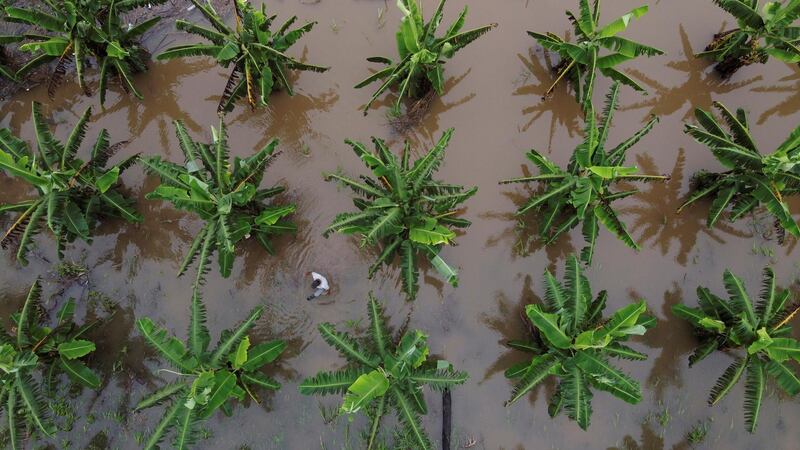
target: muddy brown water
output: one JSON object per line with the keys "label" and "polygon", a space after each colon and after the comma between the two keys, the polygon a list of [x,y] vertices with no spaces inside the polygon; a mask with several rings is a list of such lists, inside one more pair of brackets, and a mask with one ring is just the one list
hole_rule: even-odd
{"label": "muddy brown water", "polygon": [[[214,339],[258,304],[267,309],[252,334],[255,340],[282,338],[289,342],[288,352],[270,371],[284,386],[259,404],[236,408],[233,419],[218,415],[204,424],[206,433],[197,448],[312,449],[360,448],[358,433],[365,422],[325,424],[319,406],[335,407],[337,399],[300,396],[296,387],[303,377],[343,365],[343,360],[317,335],[316,326],[325,320],[364,330],[366,293],[373,291],[383,300],[395,328],[411,313],[411,326],[430,333],[431,351],[471,374],[468,384],[453,391],[453,443],[488,449],[644,449],[689,448],[684,434],[699,421],[712,420],[704,447],[734,449],[797,449],[800,404],[769,389],[755,436],[744,432],[741,385],[713,410],[706,405],[707,393],[732,357],[716,354],[689,371],[686,360],[694,342],[688,327],[668,312],[680,300],[695,305],[698,284],[723,294],[722,273],[726,267],[741,275],[755,295],[763,266],[772,263],[782,286],[792,286],[798,273],[794,239],[780,246],[770,232],[771,221],[762,215],[706,230],[707,203],[674,215],[696,170],[719,168],[710,153],[681,132],[694,107],[708,108],[712,100],[747,108],[761,149],[772,151],[800,121],[800,70],[777,62],[745,68],[728,81],[720,81],[706,62],[692,58],[729,19],[709,1],[654,1],[649,14],[631,25],[628,36],[666,50],[666,56],[640,60],[625,69],[649,88],[648,97],[623,88],[611,142],[630,136],[653,113],[662,120],[631,152],[629,160],[648,172],[672,174],[670,182],[645,187],[641,195],[620,202],[627,223],[643,248],[638,254],[602,231],[593,266],[587,273],[594,289],[608,289],[610,312],[637,298],[646,298],[659,326],[634,343],[649,355],[648,361],[618,363],[643,384],[644,401],[632,407],[602,392],[594,395],[592,427],[585,433],[563,415],[552,421],[546,414],[548,385],[511,407],[503,407],[512,387],[501,372],[524,356],[504,348],[503,342],[526,334],[519,311],[544,293],[539,281],[544,268],[562,269],[566,256],[584,245],[578,230],[546,249],[519,230],[512,212],[529,193],[523,188],[498,186],[498,179],[517,176],[527,169],[523,152],[534,147],[563,164],[581,138],[579,109],[565,88],[544,102],[540,97],[551,80],[545,56],[525,30],[565,32],[570,28],[562,11],[573,3],[553,0],[471,1],[468,25],[498,22],[499,27],[463,51],[447,65],[447,94],[434,102],[423,123],[401,134],[393,130],[386,117],[388,99],[364,118],[359,110],[372,91],[351,89],[369,72],[365,56],[394,54],[394,33],[399,14],[393,3],[376,0],[269,1],[269,7],[283,18],[293,13],[320,23],[291,53],[334,68],[326,74],[301,73],[295,77],[296,96],[274,95],[269,108],[253,112],[241,106],[227,116],[233,155],[246,155],[272,137],[281,139],[282,156],[269,170],[265,182],[286,184],[285,200],[297,203],[298,235],[278,241],[279,254],[272,258],[251,241],[242,245],[230,280],[212,270],[204,292]],[[138,226],[112,221],[100,227],[92,245],[75,244],[66,256],[91,268],[87,280],[67,285],[63,295],[82,296],[98,291],[118,304],[117,313],[95,333],[99,347],[91,363],[105,379],[99,394],[87,391],[65,396],[78,416],[71,430],[48,442],[54,448],[138,448],[137,438],[157,423],[161,409],[132,413],[129,409],[151,388],[171,378],[157,370],[168,366],[145,347],[134,326],[135,318],[149,315],[183,338],[187,324],[190,279],[174,277],[181,258],[201,223],[196,219],[143,196],[158,183],[137,167],[124,174],[124,186],[137,200],[146,222]],[[405,301],[396,267],[380,272],[372,282],[365,278],[373,253],[360,250],[353,239],[337,235],[324,240],[320,233],[337,212],[351,209],[350,193],[322,180],[321,172],[340,169],[355,175],[364,169],[342,140],[380,136],[398,146],[407,138],[417,147],[428,147],[449,127],[457,128],[439,177],[448,181],[481,187],[463,214],[475,223],[443,256],[461,272],[458,289],[444,284],[430,268],[423,270],[418,301]],[[21,93],[0,104],[0,123],[32,142],[30,103],[45,102],[62,137],[87,106],[95,108],[90,139],[104,126],[115,140],[130,140],[119,158],[139,152],[181,159],[170,121],[182,118],[196,138],[208,138],[226,73],[205,58],[154,64],[135,80],[146,98],[143,103],[112,93],[105,109],[68,82],[50,103],[43,87]],[[63,289],[52,272],[56,259],[52,237],[46,234],[37,238],[38,248],[28,268],[19,267],[7,251],[0,262],[0,310],[3,318],[18,308],[35,276],[45,276],[47,297]],[[306,303],[308,270],[326,272],[334,292],[322,302]],[[428,393],[430,412],[423,422],[433,438],[440,437],[441,396]],[[153,54],[184,38],[168,29],[145,42]],[[1,175],[2,200],[26,196],[26,188]],[[615,17],[640,3],[627,0],[604,3],[603,17]],[[101,302],[85,300],[82,314],[103,315]],[[452,0],[445,15],[452,20],[464,2]],[[600,77],[595,98],[599,103],[610,82]]]}

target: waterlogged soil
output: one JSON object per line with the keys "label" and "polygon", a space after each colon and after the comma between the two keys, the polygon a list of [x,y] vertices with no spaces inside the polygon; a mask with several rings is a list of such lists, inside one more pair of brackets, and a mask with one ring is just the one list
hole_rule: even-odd
{"label": "waterlogged soil", "polygon": [[[318,26],[291,52],[313,63],[334,66],[329,73],[296,75],[296,95],[274,94],[269,108],[253,112],[241,106],[227,117],[233,155],[246,156],[275,136],[283,153],[269,170],[265,182],[287,186],[283,199],[297,204],[298,235],[279,240],[275,257],[267,254],[253,241],[240,245],[232,277],[224,280],[212,269],[204,291],[212,335],[235,325],[252,308],[262,304],[266,312],[253,331],[251,340],[286,339],[289,349],[269,373],[283,383],[282,390],[235,409],[232,419],[218,415],[206,422],[198,448],[309,449],[359,448],[363,419],[326,423],[321,410],[336,408],[336,400],[301,396],[296,388],[302,378],[345,363],[315,332],[323,320],[363,333],[366,325],[365,299],[371,290],[385,302],[392,327],[406,322],[429,333],[432,353],[471,373],[469,382],[453,392],[453,440],[461,447],[496,449],[688,449],[686,434],[697,423],[707,423],[706,449],[797,448],[800,405],[769,387],[756,435],[744,432],[741,385],[714,409],[707,407],[707,393],[733,356],[717,353],[690,370],[686,362],[694,343],[689,327],[668,312],[680,301],[695,305],[698,284],[724,294],[721,275],[726,267],[741,275],[754,295],[759,289],[761,267],[772,264],[783,287],[797,287],[796,240],[779,244],[770,218],[762,213],[710,230],[705,227],[706,202],[675,215],[696,170],[720,168],[710,153],[681,132],[694,107],[709,108],[713,99],[749,110],[754,135],[764,152],[775,148],[800,121],[800,69],[776,62],[746,68],[723,82],[706,62],[691,57],[731,21],[709,1],[678,0],[654,2],[648,15],[631,26],[628,36],[664,49],[667,55],[630,63],[624,70],[650,90],[646,97],[623,87],[611,143],[633,134],[653,113],[661,118],[656,128],[631,151],[629,161],[646,172],[672,175],[670,181],[644,187],[641,194],[618,203],[641,249],[635,253],[605,231],[600,234],[594,265],[586,272],[595,290],[608,289],[610,311],[644,297],[659,325],[633,344],[650,359],[618,364],[643,383],[644,399],[632,407],[604,393],[595,393],[591,429],[585,433],[563,415],[552,421],[547,415],[547,397],[555,387],[550,383],[511,407],[503,406],[512,389],[502,371],[524,357],[502,345],[508,340],[525,336],[522,308],[542,298],[541,274],[546,268],[561,271],[566,257],[584,245],[579,229],[546,249],[536,241],[532,226],[520,226],[513,212],[531,192],[514,186],[498,186],[497,180],[527,173],[524,152],[533,147],[563,165],[581,138],[581,113],[565,87],[543,101],[553,63],[524,31],[569,32],[565,2],[554,0],[471,1],[468,26],[497,22],[499,27],[458,54],[447,66],[447,90],[419,124],[398,131],[386,116],[391,96],[365,118],[359,109],[372,93],[351,87],[369,73],[368,55],[394,55],[394,34],[399,15],[393,3],[376,0],[281,0],[268,5],[278,15],[319,20]],[[146,220],[138,226],[109,220],[98,231],[91,246],[79,243],[69,248],[65,259],[87,266],[89,272],[74,280],[60,280],[54,270],[57,261],[53,237],[43,234],[28,267],[19,267],[7,250],[0,261],[0,315],[5,318],[19,307],[34,278],[44,276],[49,309],[67,296],[81,297],[80,317],[110,317],[94,332],[98,347],[90,362],[104,380],[101,391],[64,392],[58,403],[62,428],[71,429],[44,443],[54,448],[140,448],[141,437],[162,417],[159,408],[133,413],[131,408],[149,389],[175,379],[137,333],[134,318],[149,316],[184,338],[187,325],[190,278],[175,278],[179,262],[201,224],[196,218],[144,197],[158,182],[136,166],[122,178]],[[475,223],[442,256],[461,272],[458,289],[443,283],[432,268],[423,267],[418,301],[405,301],[396,265],[366,280],[373,252],[358,247],[356,239],[320,234],[336,213],[353,208],[347,191],[321,179],[323,170],[363,174],[362,165],[343,142],[346,137],[366,142],[375,134],[399,148],[406,139],[419,149],[429,148],[448,127],[457,128],[439,175],[446,181],[481,187],[463,213]],[[31,101],[45,102],[58,135],[64,137],[85,107],[94,107],[90,140],[104,126],[115,140],[128,140],[119,159],[139,152],[182,160],[171,122],[182,119],[195,137],[209,139],[226,73],[205,57],[153,64],[135,80],[145,97],[143,103],[113,92],[104,109],[69,82],[49,102],[44,87],[20,93],[0,103],[0,123],[32,142]],[[319,301],[306,302],[310,269],[329,275],[333,293]],[[147,37],[146,46],[154,54],[185,38],[168,28]],[[423,422],[434,440],[440,436],[441,398],[428,393],[430,412]],[[0,201],[24,197],[28,189],[1,175]],[[605,18],[617,17],[640,2],[621,0],[602,5]],[[453,0],[446,6],[446,17],[454,18],[465,2]],[[609,80],[598,78],[595,102],[601,102]]]}

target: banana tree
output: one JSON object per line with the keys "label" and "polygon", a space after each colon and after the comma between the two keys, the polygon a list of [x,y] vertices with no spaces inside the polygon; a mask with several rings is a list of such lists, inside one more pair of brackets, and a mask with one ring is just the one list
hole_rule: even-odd
{"label": "banana tree", "polygon": [[708,57],[717,62],[715,68],[722,76],[727,78],[743,67],[756,63],[766,63],[770,57],[792,64],[800,63],[800,27],[793,25],[800,16],[800,1],[796,0],[766,2],[760,10],[758,0],[714,0],[715,4],[733,16],[738,27],[715,35],[712,41],[698,57]]}
{"label": "banana tree", "polygon": [[118,182],[121,174],[136,161],[137,156],[130,157],[115,165],[108,167],[109,160],[124,143],[110,145],[109,134],[105,129],[101,130],[86,162],[78,158],[77,154],[85,138],[92,109],[86,109],[64,143],[57,140],[50,130],[41,112],[41,105],[34,102],[32,108],[33,125],[37,143],[37,152],[31,151],[26,143],[16,137],[7,129],[0,129],[0,170],[29,184],[36,189],[37,197],[15,203],[0,203],[0,214],[9,213],[16,214],[11,225],[5,231],[0,239],[0,244],[4,249],[18,242],[17,259],[22,265],[28,264],[26,257],[31,248],[34,237],[45,224],[56,236],[59,258],[66,244],[78,238],[91,243],[91,232],[99,220],[106,217],[120,217],[129,222],[141,222],[142,218],[133,207],[133,202],[121,193]]}
{"label": "banana tree", "polygon": [[555,67],[556,79],[544,94],[548,96],[563,79],[571,84],[577,100],[586,110],[590,106],[596,72],[641,92],[646,92],[642,86],[618,69],[621,64],[641,56],[663,55],[663,51],[617,35],[626,30],[631,21],[639,18],[648,12],[648,6],[644,5],[636,8],[603,26],[599,25],[600,1],[596,0],[591,8],[588,0],[579,0],[579,12],[577,16],[569,10],[565,13],[574,27],[576,42],[570,42],[551,32],[543,33],[528,31],[528,34],[547,50],[558,53],[562,61]]}
{"label": "banana tree", "polygon": [[523,397],[550,376],[558,378],[558,385],[548,407],[549,416],[554,417],[562,410],[584,430],[590,426],[592,388],[605,391],[630,404],[636,404],[642,400],[641,385],[610,363],[610,357],[638,361],[645,360],[648,356],[624,344],[631,336],[642,335],[657,322],[654,318],[645,314],[647,307],[644,300],[626,306],[618,310],[609,318],[602,318],[607,300],[607,291],[602,291],[593,299],[590,285],[576,256],[572,254],[567,260],[563,285],[547,269],[544,274],[545,296],[544,305],[526,305],[525,312],[536,332],[529,340],[508,342],[509,347],[533,354],[532,359],[515,365],[504,371],[507,378],[518,380],[507,406]]}
{"label": "banana tree", "polygon": [[432,89],[438,95],[444,94],[444,59],[450,59],[457,52],[496,26],[492,24],[461,32],[465,22],[468,9],[467,5],[441,38],[435,36],[443,18],[443,10],[446,0],[440,1],[432,17],[428,22],[424,22],[421,6],[417,0],[397,0],[397,5],[403,15],[397,34],[398,61],[394,61],[389,58],[380,56],[367,58],[369,62],[379,63],[386,66],[357,84],[354,88],[361,88],[380,80],[381,84],[364,108],[365,116],[379,96],[392,87],[399,87],[399,94],[392,110],[395,115],[399,114],[401,101],[406,98],[420,99]]}
{"label": "banana tree", "polygon": [[723,166],[730,170],[721,173],[701,172],[695,175],[695,189],[678,211],[702,198],[709,196],[714,197],[707,220],[708,227],[713,227],[726,209],[730,208],[730,220],[735,221],[762,204],[775,218],[780,228],[800,238],[800,229],[789,211],[786,197],[800,193],[800,127],[796,128],[790,135],[773,153],[766,155],[760,153],[750,131],[746,112],[740,108],[735,114],[716,101],[714,105],[718,110],[729,130],[709,112],[699,108],[694,111],[699,126],[687,124],[684,130],[698,142],[706,146]]}
{"label": "banana tree", "polygon": [[465,228],[472,224],[468,221],[454,217],[459,211],[459,206],[477,192],[477,186],[467,190],[462,186],[444,183],[433,179],[434,172],[438,169],[444,157],[444,153],[454,130],[448,128],[435,146],[412,164],[410,160],[410,147],[407,142],[400,158],[396,157],[381,139],[372,137],[376,152],[369,152],[363,144],[349,140],[345,141],[371,171],[375,178],[361,176],[361,181],[336,173],[325,173],[325,180],[338,182],[354,191],[358,196],[353,201],[358,211],[338,214],[324,232],[326,237],[332,232],[361,236],[361,248],[368,245],[382,248],[379,257],[370,268],[368,273],[370,279],[383,264],[391,264],[396,255],[400,255],[403,286],[406,293],[412,299],[416,297],[419,277],[417,256],[422,253],[454,288],[458,283],[458,275],[439,255],[443,246],[452,244],[457,234],[450,227]]}
{"label": "banana tree", "polygon": [[90,92],[85,76],[89,61],[93,60],[99,69],[99,80],[100,102],[104,104],[109,80],[118,79],[123,90],[142,100],[142,96],[133,83],[133,73],[146,71],[146,51],[138,42],[139,38],[159,21],[161,17],[155,17],[134,25],[122,20],[122,16],[140,7],[164,3],[165,0],[95,0],[91,1],[77,0],[51,1],[45,0],[48,12],[38,8],[6,7],[7,21],[23,23],[48,31],[48,35],[29,33],[24,35],[29,42],[20,46],[20,50],[32,52],[33,58],[18,70],[17,76],[23,76],[35,68],[58,60],[48,81],[48,92],[51,98],[64,78],[68,69],[73,65],[80,86],[88,96]]}
{"label": "banana tree", "polygon": [[[254,236],[261,246],[270,254],[275,253],[270,239],[276,235],[296,232],[296,226],[285,218],[296,210],[295,204],[284,205],[268,200],[283,192],[285,188],[279,186],[259,188],[267,167],[279,153],[275,151],[280,141],[272,139],[259,151],[247,158],[236,157],[230,162],[227,130],[221,118],[218,130],[212,127],[212,142],[208,144],[194,141],[189,135],[181,121],[174,123],[180,147],[185,159],[182,165],[162,160],[159,156],[142,157],[141,161],[148,173],[160,176],[161,183],[155,190],[147,194],[146,198],[170,201],[176,208],[197,214],[206,223],[195,237],[179,269],[180,277],[197,258],[204,260],[216,249],[218,254],[219,270],[223,277],[230,277],[235,255],[235,246],[242,240]],[[198,269],[198,277],[203,274]]]}
{"label": "banana tree", "polygon": [[582,233],[587,244],[581,252],[581,259],[587,264],[591,264],[600,223],[627,245],[636,250],[640,249],[612,208],[611,203],[638,193],[637,189],[617,191],[611,189],[618,183],[662,181],[668,179],[667,176],[639,174],[637,168],[624,166],[627,151],[649,132],[658,120],[655,116],[632,136],[610,150],[606,148],[614,111],[616,107],[620,83],[614,83],[607,97],[602,117],[598,121],[590,103],[587,111],[584,141],[576,147],[565,171],[536,150],[529,151],[525,156],[541,170],[539,175],[522,177],[501,181],[500,184],[519,183],[539,183],[545,186],[544,193],[533,195],[516,213],[520,215],[536,209],[544,214],[540,226],[540,235],[547,245],[582,222]]}
{"label": "banana tree", "polygon": [[751,300],[741,280],[728,270],[724,272],[723,280],[729,299],[725,300],[717,296],[704,287],[698,287],[697,291],[699,307],[689,307],[682,304],[676,305],[671,309],[675,315],[689,322],[695,330],[699,343],[689,360],[690,367],[716,351],[723,351],[730,354],[739,349],[734,361],[724,372],[712,389],[707,402],[713,407],[728,394],[744,375],[745,389],[744,411],[747,430],[752,433],[756,429],[764,395],[768,374],[783,391],[792,397],[800,391],[800,378],[790,364],[791,359],[800,363],[800,342],[792,338],[792,328],[788,323],[800,310],[799,305],[789,305],[792,296],[789,290],[776,289],[775,275],[771,268],[764,268],[762,287],[757,303]]}
{"label": "banana tree", "polygon": [[311,31],[316,22],[310,22],[298,28],[291,29],[298,16],[292,16],[276,31],[269,30],[276,15],[268,15],[264,3],[258,11],[247,0],[235,0],[233,4],[235,12],[235,27],[229,27],[209,2],[191,1],[214,28],[209,28],[180,19],[176,21],[177,29],[207,39],[210,44],[188,44],[171,47],[156,57],[160,60],[197,56],[211,56],[224,68],[233,67],[227,81],[218,106],[219,112],[232,110],[236,101],[245,96],[251,108],[268,104],[270,94],[276,89],[285,89],[290,96],[294,94],[287,75],[289,70],[324,72],[330,68],[303,63],[284,53],[306,33]]}
{"label": "banana tree", "polygon": [[390,336],[383,316],[381,304],[370,294],[368,302],[368,312],[370,323],[370,334],[365,340],[358,340],[346,333],[336,331],[332,324],[324,323],[319,326],[320,333],[324,340],[348,360],[348,367],[337,371],[319,373],[315,376],[304,380],[298,388],[303,395],[345,395],[339,413],[353,414],[363,410],[371,420],[366,449],[374,449],[382,418],[393,409],[407,434],[419,449],[432,449],[431,442],[421,424],[420,416],[428,413],[422,389],[425,385],[438,392],[464,383],[468,377],[467,373],[453,370],[451,364],[441,360],[430,360],[426,334],[418,330],[404,333],[394,342]]}
{"label": "banana tree", "polygon": [[8,435],[10,448],[15,450],[24,448],[24,435],[28,432],[40,432],[45,436],[53,436],[56,430],[48,414],[49,407],[43,397],[39,379],[52,386],[56,374],[65,373],[76,383],[97,390],[101,383],[99,377],[80,361],[95,350],[95,344],[82,336],[92,327],[93,323],[80,327],[73,322],[75,299],[68,299],[57,312],[55,325],[51,327],[45,324],[46,316],[41,304],[41,285],[38,279],[31,288],[20,312],[11,315],[14,331],[12,336],[0,331],[0,410],[6,415],[2,425]]}
{"label": "banana tree", "polygon": [[263,308],[259,306],[250,312],[246,320],[235,329],[223,331],[215,349],[209,349],[210,335],[206,325],[206,310],[199,291],[199,286],[194,287],[191,303],[191,315],[186,344],[168,334],[167,330],[157,326],[149,317],[137,320],[137,327],[147,343],[175,368],[176,372],[165,370],[177,376],[177,380],[149,394],[138,403],[135,410],[140,410],[162,404],[167,404],[159,424],[155,427],[144,446],[147,450],[156,448],[169,432],[174,428],[173,446],[180,449],[187,448],[196,441],[199,433],[199,423],[210,418],[218,409],[230,417],[235,401],[244,401],[246,396],[259,403],[254,391],[260,390],[278,390],[281,384],[262,373],[263,366],[276,360],[285,349],[285,342],[278,340],[252,345],[248,334],[262,314]]}

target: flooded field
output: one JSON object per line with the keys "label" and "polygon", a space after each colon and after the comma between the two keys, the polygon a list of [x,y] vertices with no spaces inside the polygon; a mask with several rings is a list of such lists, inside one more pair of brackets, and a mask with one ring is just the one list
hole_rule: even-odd
{"label": "flooded field", "polygon": [[[595,291],[609,290],[609,312],[644,297],[659,325],[632,344],[650,356],[646,362],[621,361],[618,365],[642,383],[644,400],[632,407],[601,391],[594,395],[592,425],[586,433],[563,415],[552,421],[547,414],[547,396],[555,387],[551,383],[506,409],[512,386],[502,372],[526,356],[503,345],[527,334],[521,315],[525,305],[542,300],[541,275],[546,268],[562,273],[566,257],[584,246],[579,229],[545,249],[536,238],[535,224],[521,227],[513,213],[530,195],[524,187],[498,185],[498,181],[531,171],[523,154],[533,147],[563,165],[582,136],[582,114],[571,93],[561,85],[550,99],[541,99],[552,80],[548,58],[526,30],[564,34],[571,28],[563,12],[574,3],[557,0],[471,0],[467,27],[496,22],[498,27],[459,53],[446,67],[446,91],[419,125],[399,131],[386,115],[394,96],[384,97],[366,118],[360,110],[373,91],[351,88],[369,73],[366,56],[395,54],[395,27],[401,15],[390,0],[270,0],[267,7],[280,16],[320,22],[290,54],[333,68],[325,74],[301,73],[294,79],[296,95],[274,94],[268,108],[251,112],[243,103],[227,116],[232,155],[246,156],[275,136],[283,153],[267,172],[265,183],[286,185],[283,199],[297,204],[298,235],[279,239],[272,257],[252,240],[241,243],[231,278],[221,279],[214,261],[204,292],[213,340],[258,304],[266,308],[250,339],[285,339],[289,349],[269,371],[284,386],[260,403],[237,408],[230,420],[219,414],[207,421],[199,449],[360,449],[364,418],[326,423],[321,410],[336,407],[339,399],[301,396],[296,387],[304,377],[345,364],[320,337],[315,327],[325,321],[364,332],[367,323],[366,298],[370,291],[384,301],[391,325],[397,328],[410,316],[410,327],[427,331],[432,353],[470,373],[469,382],[453,391],[453,448],[518,449],[689,449],[686,433],[699,422],[711,421],[704,448],[733,449],[794,449],[798,447],[800,404],[769,386],[756,435],[744,431],[741,383],[713,410],[705,403],[709,390],[733,357],[718,352],[689,370],[687,359],[695,344],[689,325],[669,312],[676,303],[696,304],[695,290],[699,284],[723,295],[722,272],[730,267],[756,296],[763,266],[773,265],[779,285],[794,288],[799,273],[795,239],[778,244],[769,215],[761,214],[706,229],[707,201],[676,214],[696,170],[721,168],[710,152],[681,131],[695,107],[710,108],[712,100],[749,111],[754,137],[764,151],[772,151],[800,122],[800,69],[776,61],[744,68],[727,81],[720,80],[707,61],[692,58],[732,19],[710,1],[652,1],[649,14],[632,24],[625,36],[662,49],[667,54],[627,64],[623,70],[650,90],[647,97],[623,87],[610,143],[629,137],[653,114],[661,118],[656,128],[631,151],[629,160],[645,172],[671,175],[669,182],[645,186],[641,194],[619,202],[624,220],[642,248],[638,254],[601,230],[593,265],[586,273]],[[162,409],[130,412],[143,395],[172,376],[157,370],[168,366],[146,347],[134,319],[149,316],[183,338],[187,327],[191,277],[176,278],[179,263],[202,222],[161,202],[144,199],[159,182],[137,166],[126,172],[122,180],[146,220],[139,225],[107,220],[97,232],[91,246],[81,242],[67,248],[66,259],[87,266],[88,273],[69,283],[57,279],[55,243],[48,232],[39,236],[29,267],[21,268],[8,250],[0,258],[0,318],[18,310],[33,280],[41,274],[51,309],[58,295],[80,297],[78,317],[109,316],[93,334],[98,347],[89,364],[102,374],[102,389],[63,397],[76,417],[71,429],[44,443],[53,448],[141,448],[141,436],[158,423]],[[396,264],[367,281],[367,270],[375,255],[343,235],[320,235],[337,213],[353,209],[349,192],[323,180],[321,172],[340,170],[356,176],[366,170],[343,140],[382,137],[399,150],[406,139],[423,151],[451,126],[456,130],[437,178],[479,188],[462,215],[474,223],[443,255],[461,273],[458,289],[443,283],[433,268],[423,265],[417,301],[406,301]],[[45,86],[0,101],[0,124],[32,143],[31,101],[41,101],[63,138],[86,107],[94,108],[88,140],[107,127],[114,141],[128,140],[118,159],[142,152],[182,161],[171,121],[181,119],[197,140],[208,139],[227,72],[203,57],[153,64],[135,80],[146,100],[140,102],[112,90],[103,109],[70,80],[49,102]],[[167,25],[146,36],[145,45],[153,55],[184,38]],[[326,272],[332,284],[331,296],[308,303],[308,271]],[[428,392],[429,413],[423,421],[432,438],[440,440],[441,395]],[[25,197],[27,188],[0,174],[0,202]],[[617,17],[640,4],[639,0],[604,1],[603,18]],[[599,76],[594,99],[599,106],[610,80]],[[450,0],[444,17],[453,18],[467,1]],[[71,418],[58,417],[63,428]]]}

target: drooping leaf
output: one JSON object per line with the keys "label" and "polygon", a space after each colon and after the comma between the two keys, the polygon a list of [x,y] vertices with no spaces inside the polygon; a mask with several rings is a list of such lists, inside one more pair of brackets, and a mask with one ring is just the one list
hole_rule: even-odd
{"label": "drooping leaf", "polygon": [[525,395],[544,380],[549,375],[551,370],[559,361],[553,356],[549,354],[534,357],[530,363],[526,363],[526,367],[522,378],[515,387],[511,398],[506,404],[512,404]]}
{"label": "drooping leaf", "polygon": [[756,358],[751,358],[747,367],[747,373],[745,389],[745,400],[744,404],[745,412],[745,421],[748,431],[754,433],[756,429],[764,395],[765,381],[765,375],[763,366],[760,359]]}
{"label": "drooping leaf", "polygon": [[641,401],[642,397],[641,388],[638,383],[631,378],[612,366],[605,360],[592,351],[584,350],[576,353],[575,359],[575,363],[581,370],[592,378],[595,387],[608,392],[618,398],[631,404],[636,404]]}
{"label": "drooping leaf", "polygon": [[345,333],[337,332],[332,324],[327,323],[319,324],[319,332],[328,344],[336,348],[342,355],[351,360],[359,362],[369,367],[375,367],[378,359],[365,352],[357,342]]}
{"label": "drooping leaf", "polygon": [[371,371],[371,372],[361,375],[348,389],[343,403],[340,408],[342,412],[350,414],[357,412],[368,404],[375,398],[384,395],[388,389],[390,385],[389,381],[383,373],[376,370]]}
{"label": "drooping leaf", "polygon": [[213,388],[210,392],[208,402],[205,408],[204,416],[208,417],[226,402],[231,396],[237,381],[235,373],[223,370],[216,373],[215,375]]}
{"label": "drooping leaf", "polygon": [[136,406],[135,410],[145,409],[154,406],[158,405],[172,398],[185,390],[186,384],[182,382],[177,382],[168,384],[142,399]]}
{"label": "drooping leaf", "polygon": [[560,393],[563,400],[563,406],[570,418],[576,421],[581,428],[585,430],[589,427],[592,410],[591,405],[592,394],[590,390],[588,381],[582,371],[575,364],[570,364],[565,370],[566,374],[561,383]]}
{"label": "drooping leaf", "polygon": [[248,360],[248,350],[250,346],[250,342],[249,337],[245,336],[240,342],[235,352],[230,355],[229,359],[231,364],[234,369],[240,369]]}
{"label": "drooping leaf", "polygon": [[299,388],[300,393],[304,395],[320,395],[341,394],[346,393],[347,389],[366,371],[354,369],[345,369],[335,372],[322,372],[313,377],[306,378],[300,383]]}
{"label": "drooping leaf", "polygon": [[731,299],[731,304],[736,314],[743,314],[751,328],[756,329],[760,321],[756,316],[754,308],[749,296],[745,290],[742,281],[729,270],[726,270],[723,276],[725,287]]}
{"label": "drooping leaf", "polygon": [[101,381],[97,375],[81,362],[75,359],[70,359],[62,356],[59,361],[62,368],[72,379],[83,385],[92,389],[98,389],[101,385]]}
{"label": "drooping leaf", "polygon": [[73,360],[84,356],[94,351],[96,347],[93,342],[86,340],[69,340],[71,341],[64,342],[58,345],[58,351],[61,357],[69,360]]}
{"label": "drooping leaf", "polygon": [[739,380],[747,367],[749,359],[747,358],[737,358],[725,371],[720,377],[712,389],[708,401],[709,405],[713,406],[728,394],[732,388]]}
{"label": "drooping leaf", "polygon": [[792,338],[782,337],[777,337],[772,339],[772,342],[764,348],[771,360],[779,362],[784,362],[789,359],[793,359],[798,362],[800,362],[800,342]]}
{"label": "drooping leaf", "polygon": [[212,354],[210,360],[211,365],[215,365],[225,358],[241,340],[245,338],[247,334],[261,316],[264,308],[260,306],[253,309],[245,320],[235,329],[231,332],[221,337],[216,349]]}
{"label": "drooping leaf", "polygon": [[382,315],[383,311],[381,306],[377,299],[370,292],[368,303],[368,313],[370,321],[370,330],[372,339],[379,354],[384,359],[390,352],[390,338]]}
{"label": "drooping leaf", "polygon": [[560,327],[558,323],[558,317],[556,314],[546,313],[537,305],[528,305],[525,310],[528,317],[536,328],[542,333],[551,344],[558,348],[564,349],[569,347],[571,340]]}
{"label": "drooping leaf", "polygon": [[771,376],[775,379],[778,384],[785,392],[791,396],[794,396],[800,393],[800,380],[792,368],[788,365],[775,361],[769,361],[766,365],[766,369]]}
{"label": "drooping leaf", "polygon": [[421,426],[419,418],[411,405],[410,401],[404,393],[399,388],[392,386],[390,391],[397,406],[398,417],[407,432],[420,449],[427,450],[432,448],[429,439]]}
{"label": "drooping leaf", "polygon": [[178,367],[184,370],[190,371],[196,366],[197,362],[194,358],[189,355],[182,342],[175,338],[167,335],[167,331],[156,326],[150,318],[145,318],[137,320],[137,326],[145,339],[152,347],[159,351],[160,355],[162,356]]}
{"label": "drooping leaf", "polygon": [[246,361],[242,365],[242,369],[246,371],[251,371],[256,370],[261,367],[276,360],[279,355],[286,349],[286,343],[281,340],[274,340],[276,341],[267,342],[260,344],[254,346],[247,351],[247,356]]}
{"label": "drooping leaf", "polygon": [[16,371],[13,385],[16,390],[19,397],[20,404],[24,406],[25,413],[29,420],[46,436],[51,436],[54,432],[52,424],[49,422],[49,418],[40,395],[38,386],[29,376]]}

